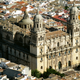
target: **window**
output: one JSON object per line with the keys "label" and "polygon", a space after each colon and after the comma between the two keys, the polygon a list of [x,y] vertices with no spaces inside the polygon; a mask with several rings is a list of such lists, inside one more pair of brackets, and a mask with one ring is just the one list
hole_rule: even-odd
{"label": "window", "polygon": [[58,41],[57,46],[59,46],[59,42]]}
{"label": "window", "polygon": [[74,21],[74,16],[73,19]]}
{"label": "window", "polygon": [[26,24],[25,27],[26,29]]}
{"label": "window", "polygon": [[42,57],[41,60],[42,62]]}
{"label": "window", "polygon": [[78,51],[78,49],[76,49],[76,54]]}
{"label": "window", "polygon": [[66,56],[66,51],[65,54]]}
{"label": "window", "polygon": [[69,44],[69,42],[66,43]]}
{"label": "window", "polygon": [[41,28],[41,23],[40,26]]}
{"label": "window", "polygon": [[49,56],[49,60],[51,58],[50,54]]}
{"label": "window", "polygon": [[59,55],[60,57],[60,52]]}
{"label": "window", "polygon": [[43,51],[41,47],[41,53]]}
{"label": "window", "polygon": [[78,40],[76,40],[76,43],[78,43]]}
{"label": "window", "polygon": [[70,51],[67,52],[70,54]]}
{"label": "window", "polygon": [[30,25],[30,29],[32,26],[33,25]]}
{"label": "window", "polygon": [[43,66],[41,66],[41,69],[43,69]]}
{"label": "window", "polygon": [[78,60],[78,57],[76,57],[76,60]]}
{"label": "window", "polygon": [[49,65],[49,69],[52,69],[51,65],[50,67]]}
{"label": "window", "polygon": [[37,23],[37,27],[38,29],[38,25]]}
{"label": "window", "polygon": [[56,55],[53,55],[53,59],[55,56]]}

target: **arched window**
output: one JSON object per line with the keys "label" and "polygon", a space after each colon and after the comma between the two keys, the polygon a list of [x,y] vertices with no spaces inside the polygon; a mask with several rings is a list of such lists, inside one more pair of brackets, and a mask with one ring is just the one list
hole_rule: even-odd
{"label": "arched window", "polygon": [[25,28],[26,30],[26,26],[25,24]]}
{"label": "arched window", "polygon": [[76,54],[78,52],[78,48],[76,48]]}
{"label": "arched window", "polygon": [[78,43],[78,40],[76,40],[76,43]]}
{"label": "arched window", "polygon": [[43,69],[43,66],[41,66],[41,69]]}
{"label": "arched window", "polygon": [[60,52],[59,55],[60,57]]}
{"label": "arched window", "polygon": [[66,51],[65,54],[66,56]]}
{"label": "arched window", "polygon": [[40,40],[43,40],[43,38],[44,37],[40,36]]}
{"label": "arched window", "polygon": [[52,69],[52,66],[49,66],[49,69]]}
{"label": "arched window", "polygon": [[58,68],[61,69],[62,68],[62,64],[59,60],[58,64]]}
{"label": "arched window", "polygon": [[56,55],[53,55],[53,59],[55,56]]}
{"label": "arched window", "polygon": [[77,20],[77,15],[76,18]]}
{"label": "arched window", "polygon": [[40,26],[41,28],[41,23]]}
{"label": "arched window", "polygon": [[43,60],[41,56],[41,62]]}
{"label": "arched window", "polygon": [[38,29],[38,25],[37,23],[37,27]]}
{"label": "arched window", "polygon": [[71,61],[68,61],[68,66],[71,67]]}
{"label": "arched window", "polygon": [[70,51],[67,52],[70,54]]}
{"label": "arched window", "polygon": [[51,56],[49,54],[49,59],[51,59]]}
{"label": "arched window", "polygon": [[32,28],[32,25],[30,25],[30,28]]}
{"label": "arched window", "polygon": [[57,46],[59,46],[59,42],[58,41]]}
{"label": "arched window", "polygon": [[74,21],[74,16],[73,19]]}

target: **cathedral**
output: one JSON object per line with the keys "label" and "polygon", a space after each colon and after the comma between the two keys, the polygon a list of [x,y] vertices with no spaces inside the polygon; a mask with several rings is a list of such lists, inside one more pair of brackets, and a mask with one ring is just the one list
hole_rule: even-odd
{"label": "cathedral", "polygon": [[74,5],[70,10],[70,20],[67,21],[67,32],[61,31],[62,30],[51,31],[46,28],[43,21],[43,17],[39,14],[39,11],[37,11],[37,15],[35,15],[33,20],[30,19],[27,11],[24,11],[24,15],[22,19],[16,24],[10,22],[6,20],[7,21],[1,21],[0,24],[0,53],[2,53],[2,57],[6,58],[7,59],[17,63],[26,65],[30,67],[32,69],[36,69],[42,73],[48,68],[52,68],[58,71],[67,70],[72,68],[80,64],[80,52],[79,54],[80,48],[80,26],[78,17],[79,15],[79,11],[75,5],[74,3]]}

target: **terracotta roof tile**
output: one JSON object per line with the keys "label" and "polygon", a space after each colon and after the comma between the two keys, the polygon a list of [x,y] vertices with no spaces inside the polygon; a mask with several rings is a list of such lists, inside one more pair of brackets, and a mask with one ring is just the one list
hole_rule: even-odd
{"label": "terracotta roof tile", "polygon": [[55,18],[62,21],[67,22],[64,18],[60,18],[60,16],[56,15],[52,18]]}
{"label": "terracotta roof tile", "polygon": [[19,1],[21,2],[15,2],[19,4],[24,4],[26,2],[22,1]]}
{"label": "terracotta roof tile", "polygon": [[22,7],[21,10],[21,11],[25,11],[27,8],[26,7]]}

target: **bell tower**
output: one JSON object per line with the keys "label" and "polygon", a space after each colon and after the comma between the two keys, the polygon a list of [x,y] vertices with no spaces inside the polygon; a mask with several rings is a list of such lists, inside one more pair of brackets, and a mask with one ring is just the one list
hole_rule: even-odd
{"label": "bell tower", "polygon": [[73,6],[70,10],[70,20],[67,21],[67,32],[73,36],[74,37],[76,36],[76,32],[78,35],[79,31],[79,18],[78,20],[79,11],[77,7],[75,5],[75,1],[73,5]]}
{"label": "bell tower", "polygon": [[[45,43],[45,28],[43,24],[43,18],[39,13],[39,9],[37,12],[37,15],[35,15],[33,20],[34,22],[34,26],[31,32],[31,43],[30,50],[31,48],[30,52],[37,55],[40,55],[40,49],[42,46],[42,49]],[[34,53],[32,50],[34,48]],[[35,47],[33,47],[33,46],[34,46]]]}
{"label": "bell tower", "polygon": [[30,46],[30,53],[34,54],[36,56],[34,60],[34,64],[32,65],[36,66],[33,68],[36,69],[40,71],[41,69],[42,71],[41,72],[44,70],[39,68],[41,67],[39,66],[43,66],[43,61],[41,64],[41,62],[43,59],[42,55],[45,54],[45,34],[46,36],[45,32],[46,34],[45,29],[43,22],[43,19],[41,15],[39,13],[39,9],[36,16],[35,14],[34,20],[33,18],[34,24],[34,26],[32,30],[31,31],[31,39],[30,43],[31,41]]}
{"label": "bell tower", "polygon": [[70,35],[71,33],[71,39],[72,47],[71,51],[72,49],[71,56],[71,63],[72,67],[76,65],[79,65],[80,61],[80,57],[79,48],[80,43],[79,45],[80,39],[80,29],[79,25],[80,27],[79,21],[79,17],[78,19],[79,14],[79,10],[78,9],[75,5],[75,0],[73,6],[70,10],[70,19],[71,20],[67,21],[67,31],[69,34]]}

